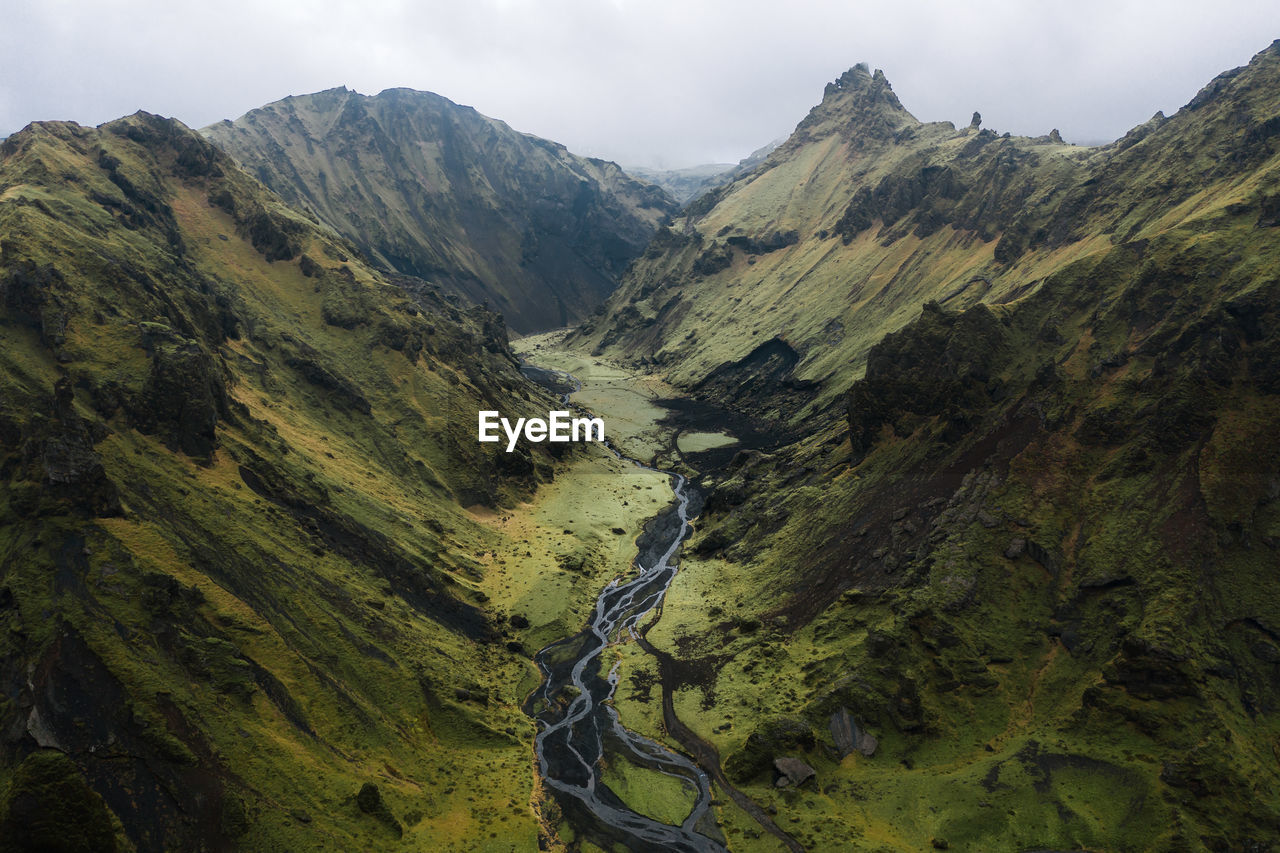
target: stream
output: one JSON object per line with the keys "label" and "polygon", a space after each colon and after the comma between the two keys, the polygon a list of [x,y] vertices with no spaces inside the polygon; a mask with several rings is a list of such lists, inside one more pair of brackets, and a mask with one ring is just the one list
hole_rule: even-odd
{"label": "stream", "polygon": [[[543,676],[542,684],[527,698],[524,709],[540,723],[534,743],[542,782],[551,791],[571,825],[607,848],[618,842],[633,850],[688,851],[692,853],[725,853],[722,837],[711,810],[711,785],[707,774],[690,759],[625,728],[611,702],[620,677],[617,664],[602,676],[602,652],[625,636],[635,637],[638,624],[660,604],[677,570],[676,553],[689,530],[690,488],[683,475],[659,470],[671,478],[675,499],[651,524],[635,562],[636,574],[627,581],[616,577],[601,591],[586,629],[542,649],[533,657]],[[658,772],[680,779],[695,796],[693,808],[679,825],[666,824],[632,810],[601,779],[606,750],[611,761],[627,761],[649,772]],[[570,394],[582,387],[572,375],[525,365],[524,375],[558,394],[567,406]],[[647,470],[656,470],[622,454],[609,445],[615,455]]]}

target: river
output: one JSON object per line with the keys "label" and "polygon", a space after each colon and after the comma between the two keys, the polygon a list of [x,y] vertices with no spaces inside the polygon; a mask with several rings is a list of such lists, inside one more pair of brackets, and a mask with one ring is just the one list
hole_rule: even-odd
{"label": "river", "polygon": [[[711,785],[707,774],[690,759],[624,727],[611,703],[620,676],[616,664],[604,674],[602,655],[609,645],[634,636],[642,619],[659,607],[677,570],[676,555],[689,530],[691,487],[682,475],[661,471],[671,477],[675,500],[650,524],[631,579],[614,579],[600,592],[587,628],[577,634],[546,646],[533,657],[544,679],[526,701],[524,709],[540,723],[535,745],[541,778],[574,829],[607,849],[618,842],[635,851],[687,851],[691,853],[723,853],[726,848],[711,809]],[[613,760],[624,760],[651,771],[679,778],[693,795],[694,804],[680,825],[665,824],[632,810],[600,779],[606,754]],[[559,394],[565,404],[581,384],[570,375],[531,366],[521,368],[528,377]],[[620,453],[610,445],[610,451],[640,467],[649,467]]]}

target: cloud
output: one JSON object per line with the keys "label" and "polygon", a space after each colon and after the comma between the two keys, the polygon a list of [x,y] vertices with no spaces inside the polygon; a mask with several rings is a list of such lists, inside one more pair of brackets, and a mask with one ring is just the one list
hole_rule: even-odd
{"label": "cloud", "polygon": [[146,0],[88,3],[75,0],[11,0],[0,42],[0,134],[12,133],[31,120],[60,118],[95,124],[143,108],[201,126],[280,98],[344,84],[368,94],[399,85],[430,90],[578,151],[630,163],[673,166],[734,160],[792,128],[821,96],[822,86],[859,60],[884,69],[906,107],[922,119],[965,122],[976,108],[990,128],[1037,135],[1057,126],[1068,140],[1113,139],[1157,110],[1174,111],[1216,73],[1245,62],[1280,32],[1280,8],[1273,2],[1225,0],[1215,3],[1080,0],[1070,4],[999,2],[798,2],[634,0],[476,0],[467,3],[228,0],[219,4],[183,4]]}

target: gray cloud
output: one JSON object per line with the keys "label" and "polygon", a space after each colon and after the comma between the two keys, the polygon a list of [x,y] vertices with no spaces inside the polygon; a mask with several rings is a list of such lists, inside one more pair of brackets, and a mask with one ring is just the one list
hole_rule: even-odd
{"label": "gray cloud", "polygon": [[1068,140],[1111,140],[1158,110],[1175,111],[1217,72],[1242,64],[1280,34],[1280,7],[1272,0],[1026,2],[834,2],[802,0],[788,4],[715,0],[456,0],[452,2],[296,0],[177,4],[170,0],[8,0],[0,40],[0,134],[13,133],[30,120],[69,119],[92,125],[143,108],[201,126],[277,99],[344,84],[370,94],[395,85],[430,90],[581,152],[637,164],[668,166],[734,160],[791,129],[820,98],[823,85],[859,60],[884,69],[905,106],[921,119],[965,123],[976,108],[989,128],[1037,136],[1057,126]]}

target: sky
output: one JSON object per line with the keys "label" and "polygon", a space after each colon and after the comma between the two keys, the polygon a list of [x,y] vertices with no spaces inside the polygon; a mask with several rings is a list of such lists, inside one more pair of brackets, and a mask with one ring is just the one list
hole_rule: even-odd
{"label": "sky", "polygon": [[824,85],[860,61],[884,70],[904,106],[919,119],[967,124],[974,110],[996,131],[1038,136],[1056,127],[1069,142],[1109,142],[1159,110],[1172,114],[1218,72],[1243,64],[1280,35],[1280,3],[1275,0],[1002,0],[864,2],[719,0],[247,0],[0,0],[0,137],[34,120],[66,119],[94,125],[142,109],[201,127],[285,97],[344,85],[369,95],[394,86],[430,90],[528,132],[563,143],[576,153],[661,169],[736,160],[788,133],[821,98]]}

